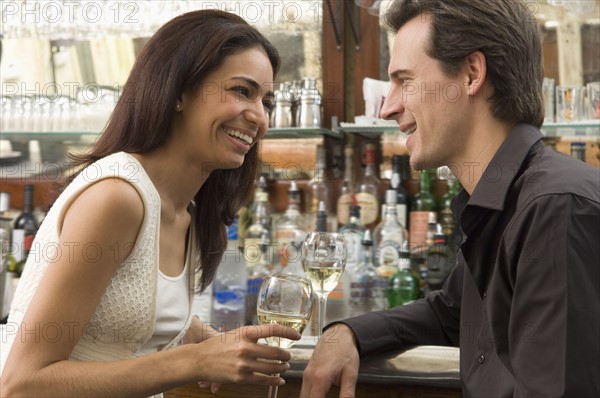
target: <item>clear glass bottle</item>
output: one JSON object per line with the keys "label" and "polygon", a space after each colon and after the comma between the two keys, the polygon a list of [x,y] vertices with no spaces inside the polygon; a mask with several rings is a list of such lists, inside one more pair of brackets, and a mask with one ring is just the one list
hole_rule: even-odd
{"label": "clear glass bottle", "polygon": [[300,211],[300,203],[301,193],[297,185],[296,181],[291,181],[288,193],[288,206],[285,212],[279,219],[276,224],[274,231],[274,235],[276,246],[277,260],[276,264],[281,272],[304,276],[301,260],[301,245],[307,233],[304,215]]}
{"label": "clear glass bottle", "polygon": [[386,308],[385,292],[385,283],[378,275],[373,260],[373,243],[370,231],[366,230],[361,241],[362,250],[361,248],[362,258],[350,272],[347,268],[345,272],[349,272],[350,280],[350,287],[349,314],[351,317],[360,315],[368,312],[382,310]]}
{"label": "clear glass bottle", "polygon": [[366,230],[360,220],[360,206],[356,204],[350,206],[350,217],[349,222],[339,229],[338,231],[344,235],[346,242],[347,250],[346,271],[352,273],[353,271],[358,265],[362,258],[362,254],[363,238]]}
{"label": "clear glass bottle", "polygon": [[337,202],[337,217],[339,226],[343,226],[349,222],[350,214],[350,207],[353,201],[353,197],[355,190],[353,172],[353,149],[351,145],[349,145],[344,148],[344,171],[344,178],[340,195]]}
{"label": "clear glass bottle", "polygon": [[228,238],[227,247],[222,257],[221,262],[217,270],[213,284],[213,292],[212,319],[220,331],[225,331],[239,328],[245,324],[245,312],[247,289],[247,285],[246,266],[243,257],[243,253],[240,251],[238,237],[238,221],[236,217],[233,224],[227,228]]}
{"label": "clear glass bottle", "polygon": [[356,198],[361,208],[361,217],[363,225],[368,228],[373,228],[376,224],[379,218],[380,205],[379,192],[381,183],[376,174],[376,166],[375,145],[370,143],[365,145],[364,157],[365,171],[363,176],[358,183]]}
{"label": "clear glass bottle", "polygon": [[375,250],[375,262],[379,276],[388,278],[396,271],[402,245],[407,238],[407,232],[397,219],[396,194],[396,190],[386,190],[386,200],[385,213],[382,220],[374,230],[373,234]]}
{"label": "clear glass bottle", "polygon": [[313,231],[316,227],[316,220],[318,208],[321,202],[325,203],[327,214],[330,212],[330,195],[329,188],[325,180],[326,154],[324,146],[320,145],[317,145],[316,154],[316,161],[313,179],[309,182],[306,193],[307,221],[306,227],[308,231]]}
{"label": "clear glass bottle", "polygon": [[250,225],[247,229],[244,241],[244,256],[249,274],[254,265],[259,261],[260,255],[260,245],[265,234],[270,244],[272,237],[272,230],[271,226],[272,218],[272,208],[269,201],[266,176],[262,175],[258,181],[254,199],[251,209],[251,221]]}
{"label": "clear glass bottle", "polygon": [[411,266],[409,242],[405,241],[402,246],[398,263],[397,272],[390,278],[387,290],[387,297],[389,308],[391,308],[411,302],[419,298],[421,289],[418,276],[412,271]]}
{"label": "clear glass bottle", "polygon": [[271,239],[269,231],[264,228],[262,235],[258,249],[259,249],[259,257],[252,268],[247,268],[247,291],[246,302],[245,321],[246,325],[250,325],[257,324],[257,305],[258,295],[260,288],[265,276],[269,273],[272,267],[270,251]]}
{"label": "clear glass bottle", "polygon": [[316,218],[315,231],[318,232],[327,232],[327,211],[325,202],[321,201],[319,204],[318,209],[316,214]]}

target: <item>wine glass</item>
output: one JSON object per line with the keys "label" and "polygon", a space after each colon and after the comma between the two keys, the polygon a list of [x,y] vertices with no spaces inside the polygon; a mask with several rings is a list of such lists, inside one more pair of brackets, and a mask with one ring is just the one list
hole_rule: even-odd
{"label": "wine glass", "polygon": [[[278,324],[292,328],[302,334],[309,321],[312,310],[312,287],[310,282],[305,278],[295,275],[276,273],[266,275],[261,285],[257,303],[257,316],[259,325]],[[276,336],[266,338],[267,345],[288,349],[297,341]],[[278,387],[269,386],[269,398],[276,398]]]}
{"label": "wine glass", "polygon": [[313,289],[317,296],[319,301],[318,312],[317,337],[321,336],[324,323],[327,298],[329,294],[336,286],[344,271],[347,255],[347,249],[345,239],[342,233],[312,232],[304,240],[302,246],[302,257],[303,267],[307,278],[311,281]]}

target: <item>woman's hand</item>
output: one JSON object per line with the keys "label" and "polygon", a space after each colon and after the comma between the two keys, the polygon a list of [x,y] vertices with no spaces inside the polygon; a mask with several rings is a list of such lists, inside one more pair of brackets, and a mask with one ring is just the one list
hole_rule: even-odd
{"label": "woman's hand", "polygon": [[256,343],[260,339],[270,337],[281,337],[294,340],[300,339],[300,334],[291,328],[278,325],[257,325],[244,327],[223,333],[207,339],[201,343],[197,344],[198,366],[198,379],[202,380],[199,385],[206,388],[211,385],[211,391],[215,392],[222,383],[262,384],[267,385],[282,385],[286,382],[280,377],[273,375],[282,373],[289,369],[290,353],[282,349]]}
{"label": "woman's hand", "polygon": [[197,316],[193,316],[189,327],[183,339],[183,344],[190,344],[199,343],[204,341],[209,338],[220,334],[221,333],[211,327],[210,324],[204,322],[199,318]]}

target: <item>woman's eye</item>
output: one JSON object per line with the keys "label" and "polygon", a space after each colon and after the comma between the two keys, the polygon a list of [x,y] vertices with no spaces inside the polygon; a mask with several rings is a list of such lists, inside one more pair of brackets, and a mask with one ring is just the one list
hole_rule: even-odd
{"label": "woman's eye", "polygon": [[249,89],[243,86],[234,86],[232,89],[232,91],[234,91],[244,96],[245,97],[249,97],[250,91]]}
{"label": "woman's eye", "polygon": [[267,112],[271,112],[274,108],[274,104],[273,101],[269,100],[263,100],[263,105],[264,107]]}

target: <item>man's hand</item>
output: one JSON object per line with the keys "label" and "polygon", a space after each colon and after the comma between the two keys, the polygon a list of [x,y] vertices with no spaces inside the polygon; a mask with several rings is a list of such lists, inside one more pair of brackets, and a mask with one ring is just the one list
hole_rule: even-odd
{"label": "man's hand", "polygon": [[333,384],[340,387],[340,398],[354,398],[360,360],[354,334],[347,325],[339,323],[327,329],[319,341],[303,374],[303,382],[300,397],[307,398],[317,398],[324,397]]}

